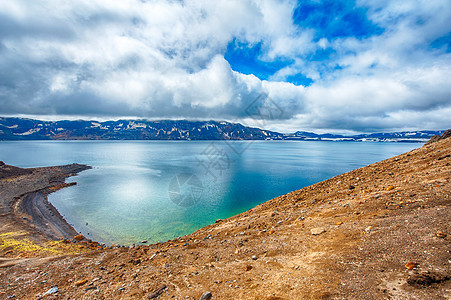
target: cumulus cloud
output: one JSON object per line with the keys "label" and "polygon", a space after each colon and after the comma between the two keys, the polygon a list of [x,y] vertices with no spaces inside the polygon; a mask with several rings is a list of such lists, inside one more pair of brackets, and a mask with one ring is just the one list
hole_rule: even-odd
{"label": "cumulus cloud", "polygon": [[[229,0],[144,1],[132,0],[109,1],[99,0],[68,2],[53,0],[43,1],[7,0],[0,2],[0,111],[1,115],[65,116],[108,118],[128,117],[246,120],[250,122],[258,116],[249,115],[249,109],[261,95],[268,95],[270,102],[283,112],[275,115],[264,123],[265,128],[285,131],[312,130],[372,131],[402,129],[443,129],[451,125],[446,115],[451,108],[451,88],[447,82],[451,75],[450,31],[451,25],[451,4],[444,1],[343,1],[338,19],[357,24],[355,31],[332,31],[342,23],[320,27],[316,21],[322,14],[329,14],[333,2],[325,1],[321,7],[317,1]],[[224,58],[230,44],[239,42],[245,48],[259,47],[253,58],[263,64],[285,63],[265,79],[253,72],[243,73]],[[309,79],[309,85],[296,82],[292,78]],[[308,15],[312,16],[301,22],[297,16]]]}

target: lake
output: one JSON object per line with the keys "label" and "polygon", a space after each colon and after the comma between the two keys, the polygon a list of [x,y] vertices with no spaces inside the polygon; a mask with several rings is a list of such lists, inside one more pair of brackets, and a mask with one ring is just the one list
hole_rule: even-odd
{"label": "lake", "polygon": [[73,163],[89,164],[93,168],[68,179],[68,182],[76,181],[78,185],[66,188],[50,195],[49,200],[75,229],[91,239],[108,244],[120,244],[127,245],[145,240],[152,242],[163,241],[190,233],[204,226],[247,210],[261,203],[278,196],[372,163],[418,148],[422,144],[397,143],[290,141],[141,141],[1,141],[0,146],[0,157],[5,163],[22,167],[52,166]]}

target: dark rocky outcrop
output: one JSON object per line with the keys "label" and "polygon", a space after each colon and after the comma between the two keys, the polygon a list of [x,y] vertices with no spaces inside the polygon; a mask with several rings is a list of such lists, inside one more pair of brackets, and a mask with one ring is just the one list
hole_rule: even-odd
{"label": "dark rocky outcrop", "polygon": [[426,145],[431,144],[440,140],[442,140],[451,137],[451,129],[449,129],[445,131],[440,135],[436,135],[432,136],[428,142],[427,141]]}
{"label": "dark rocky outcrop", "polygon": [[3,179],[11,177],[15,177],[23,175],[32,173],[32,170],[29,169],[25,169],[8,165],[3,162],[4,161],[0,161],[0,179]]}

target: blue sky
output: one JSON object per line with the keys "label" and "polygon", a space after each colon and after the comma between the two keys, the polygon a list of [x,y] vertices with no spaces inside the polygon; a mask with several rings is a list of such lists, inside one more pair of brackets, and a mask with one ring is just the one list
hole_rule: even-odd
{"label": "blue sky", "polygon": [[[443,0],[360,0],[356,1],[284,0],[189,0],[183,1],[95,0],[64,3],[56,0],[39,1],[5,0],[0,2],[0,116],[25,116],[43,119],[114,119],[123,118],[228,120],[285,132],[304,130],[320,132],[358,132],[450,128],[451,106],[451,2]],[[269,118],[249,113],[249,107],[265,108],[268,103],[282,112]]]}

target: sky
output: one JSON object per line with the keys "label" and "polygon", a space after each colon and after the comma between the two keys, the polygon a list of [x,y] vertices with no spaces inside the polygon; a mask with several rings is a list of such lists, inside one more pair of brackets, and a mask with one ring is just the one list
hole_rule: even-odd
{"label": "sky", "polygon": [[0,0],[0,115],[32,117],[42,119],[95,119],[100,120],[126,118],[212,120],[227,120],[281,132],[305,131],[343,133],[413,130],[438,130],[451,128],[451,0],[256,0],[82,0],[74,1],[52,0]]}

